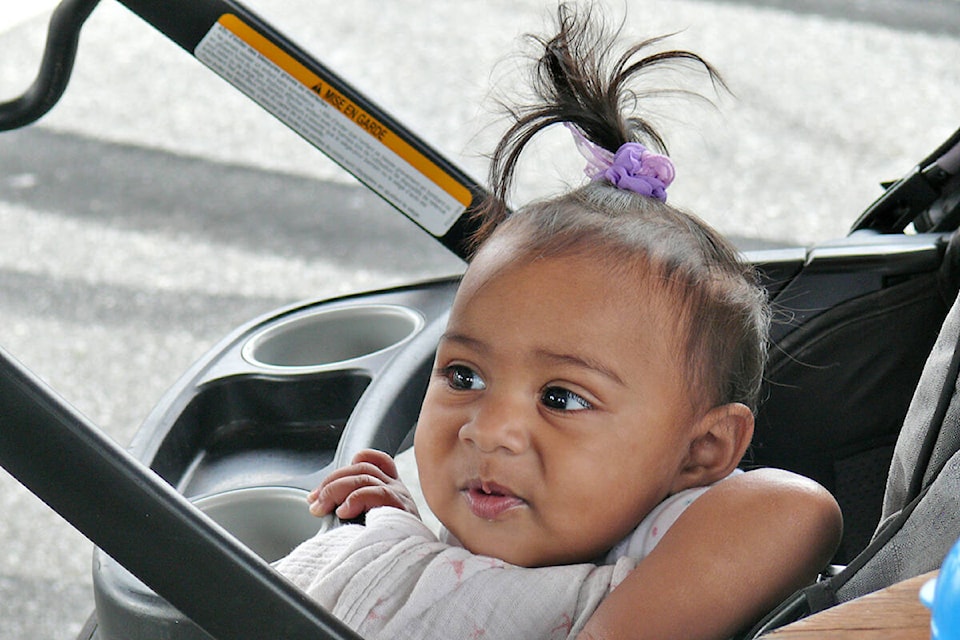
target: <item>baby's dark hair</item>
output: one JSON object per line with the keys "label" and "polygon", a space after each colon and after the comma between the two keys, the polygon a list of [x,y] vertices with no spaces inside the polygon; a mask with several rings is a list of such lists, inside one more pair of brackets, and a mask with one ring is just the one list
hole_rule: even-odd
{"label": "baby's dark hair", "polygon": [[510,110],[514,122],[491,156],[491,197],[483,209],[477,247],[492,236],[508,236],[520,255],[532,259],[575,254],[598,255],[598,265],[610,267],[611,277],[647,277],[678,303],[680,326],[687,338],[681,356],[692,397],[711,406],[740,401],[755,411],[766,357],[769,313],[766,297],[753,268],[742,261],[737,250],[721,235],[697,217],[661,200],[625,190],[601,179],[552,198],[533,202],[509,214],[507,203],[520,154],[537,133],[554,124],[569,123],[593,144],[612,153],[628,142],[639,142],[666,154],[666,144],[651,124],[639,116],[625,115],[641,96],[628,85],[640,75],[676,63],[700,66],[717,86],[724,83],[714,68],[698,55],[684,51],[660,51],[643,55],[665,38],[654,38],[631,47],[610,64],[619,29],[611,33],[595,20],[597,11],[591,7],[579,13],[567,3],[558,8],[558,32],[550,38],[532,37],[543,48],[532,80],[539,102]]}

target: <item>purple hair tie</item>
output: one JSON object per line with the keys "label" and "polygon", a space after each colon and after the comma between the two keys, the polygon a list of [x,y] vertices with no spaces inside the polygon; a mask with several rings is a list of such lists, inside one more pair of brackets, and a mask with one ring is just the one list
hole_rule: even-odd
{"label": "purple hair tie", "polygon": [[580,128],[570,123],[564,123],[573,135],[577,149],[588,162],[583,172],[592,180],[606,180],[618,188],[666,202],[667,198],[666,189],[675,178],[675,167],[668,157],[649,151],[644,145],[634,142],[623,143],[615,154],[588,140]]}

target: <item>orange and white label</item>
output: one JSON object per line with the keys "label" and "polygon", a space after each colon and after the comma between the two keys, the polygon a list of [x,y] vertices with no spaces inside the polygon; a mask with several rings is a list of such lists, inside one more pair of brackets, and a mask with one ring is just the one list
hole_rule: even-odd
{"label": "orange and white label", "polygon": [[258,103],[429,232],[438,237],[444,236],[473,200],[469,190],[403,139],[316,74],[234,15],[225,14],[196,47],[194,54],[199,60]]}

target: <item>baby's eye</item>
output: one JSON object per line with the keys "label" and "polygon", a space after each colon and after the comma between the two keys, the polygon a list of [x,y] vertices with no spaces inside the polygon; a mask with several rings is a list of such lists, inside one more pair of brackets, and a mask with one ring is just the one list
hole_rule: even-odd
{"label": "baby's eye", "polygon": [[560,387],[548,387],[542,392],[541,401],[545,406],[551,409],[565,411],[576,411],[592,409],[593,407],[591,403],[579,395],[567,389]]}
{"label": "baby's eye", "polygon": [[486,388],[485,382],[477,373],[467,366],[461,365],[452,365],[441,370],[441,374],[446,380],[448,385],[452,388],[458,390],[482,390]]}

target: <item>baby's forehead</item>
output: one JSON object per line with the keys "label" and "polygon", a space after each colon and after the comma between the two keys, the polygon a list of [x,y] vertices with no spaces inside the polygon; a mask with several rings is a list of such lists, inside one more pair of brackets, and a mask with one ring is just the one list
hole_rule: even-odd
{"label": "baby's forehead", "polygon": [[[533,288],[531,296],[593,297],[603,307],[625,307],[606,303],[629,301],[634,303],[633,309],[648,321],[656,319],[674,326],[678,324],[678,317],[683,313],[681,301],[662,277],[656,265],[640,257],[622,257],[599,245],[595,249],[580,247],[572,250],[543,254],[506,239],[484,245],[466,270],[457,294],[454,312],[468,303],[478,294],[495,283],[499,286],[521,286],[521,280],[541,277],[545,270],[553,277],[543,288]],[[650,313],[651,309],[657,311],[653,319]],[[577,318],[570,318],[570,322],[576,322]]]}
{"label": "baby's forehead", "polygon": [[[525,267],[562,263],[572,276],[576,271],[586,271],[602,274],[613,284],[621,284],[625,289],[634,290],[640,284],[651,286],[656,285],[657,266],[644,256],[617,251],[612,247],[600,244],[571,246],[561,250],[545,250],[539,247],[529,247],[510,237],[492,239],[479,250],[467,269],[461,281],[466,287],[481,285],[497,278],[523,277]],[[651,282],[641,282],[652,278]]]}

